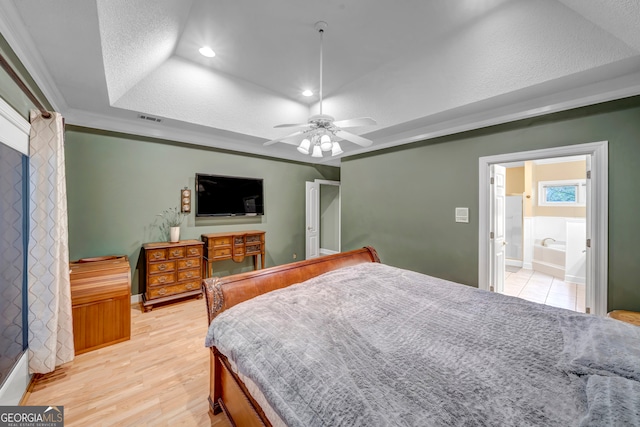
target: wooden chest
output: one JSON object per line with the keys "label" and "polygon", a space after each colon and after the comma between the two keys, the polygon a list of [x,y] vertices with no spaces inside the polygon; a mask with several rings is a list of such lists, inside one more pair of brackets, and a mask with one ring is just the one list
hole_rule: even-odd
{"label": "wooden chest", "polygon": [[145,283],[145,292],[143,296],[143,303],[144,311],[151,311],[153,305],[189,296],[196,296],[201,297],[203,242],[196,240],[187,240],[174,243],[163,242],[159,243],[148,243],[143,246],[140,280]]}
{"label": "wooden chest", "polygon": [[109,257],[89,258],[77,261],[70,262],[70,278],[75,354],[81,354],[86,352],[130,339],[131,295],[131,280],[129,260],[126,255]]}

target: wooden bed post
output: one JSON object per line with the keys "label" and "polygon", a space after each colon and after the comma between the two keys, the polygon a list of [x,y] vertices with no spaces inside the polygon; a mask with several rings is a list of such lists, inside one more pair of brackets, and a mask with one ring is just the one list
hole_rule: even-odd
{"label": "wooden bed post", "polygon": [[222,368],[220,364],[220,358],[215,356],[217,351],[215,348],[211,348],[210,355],[210,388],[208,400],[209,402],[211,412],[215,415],[223,411],[218,400],[222,397],[221,392],[220,372]]}

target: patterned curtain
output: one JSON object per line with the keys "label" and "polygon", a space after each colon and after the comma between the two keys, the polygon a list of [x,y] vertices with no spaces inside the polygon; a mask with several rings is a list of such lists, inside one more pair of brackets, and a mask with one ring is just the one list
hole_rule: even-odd
{"label": "patterned curtain", "polygon": [[45,373],[52,372],[56,366],[73,360],[74,352],[69,270],[67,207],[64,150],[64,128],[62,116],[57,113],[52,113],[52,117],[47,119],[42,117],[39,111],[31,110],[31,121],[29,170],[30,200],[30,229],[28,257],[28,302],[29,306],[28,321],[29,373]]}

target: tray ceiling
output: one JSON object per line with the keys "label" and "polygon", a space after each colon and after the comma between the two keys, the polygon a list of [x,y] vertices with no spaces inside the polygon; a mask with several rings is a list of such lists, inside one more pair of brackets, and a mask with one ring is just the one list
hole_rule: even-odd
{"label": "tray ceiling", "polygon": [[[64,115],[68,123],[300,161],[338,165],[336,158],[315,159],[298,153],[292,145],[279,144],[264,148],[262,142],[288,134],[288,129],[274,129],[275,124],[303,122],[318,111],[318,96],[302,97],[302,89],[318,90],[319,38],[313,23],[323,19],[329,26],[324,37],[324,112],[339,120],[370,115],[379,125],[352,130],[374,141],[369,149],[343,142],[343,157],[470,129],[614,99],[640,94],[640,3],[634,0],[442,0],[378,1],[248,0],[221,1],[199,0],[63,0],[7,0],[0,3],[0,30],[57,111]],[[211,59],[199,55],[198,47],[209,45],[217,54]],[[161,119],[157,122],[138,118],[142,115]]]}

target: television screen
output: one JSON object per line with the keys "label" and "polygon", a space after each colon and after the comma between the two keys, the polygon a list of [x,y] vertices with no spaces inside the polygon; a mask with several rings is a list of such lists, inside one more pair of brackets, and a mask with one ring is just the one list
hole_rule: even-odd
{"label": "television screen", "polygon": [[196,217],[219,216],[241,216],[264,215],[263,191],[263,179],[198,174],[196,176]]}

